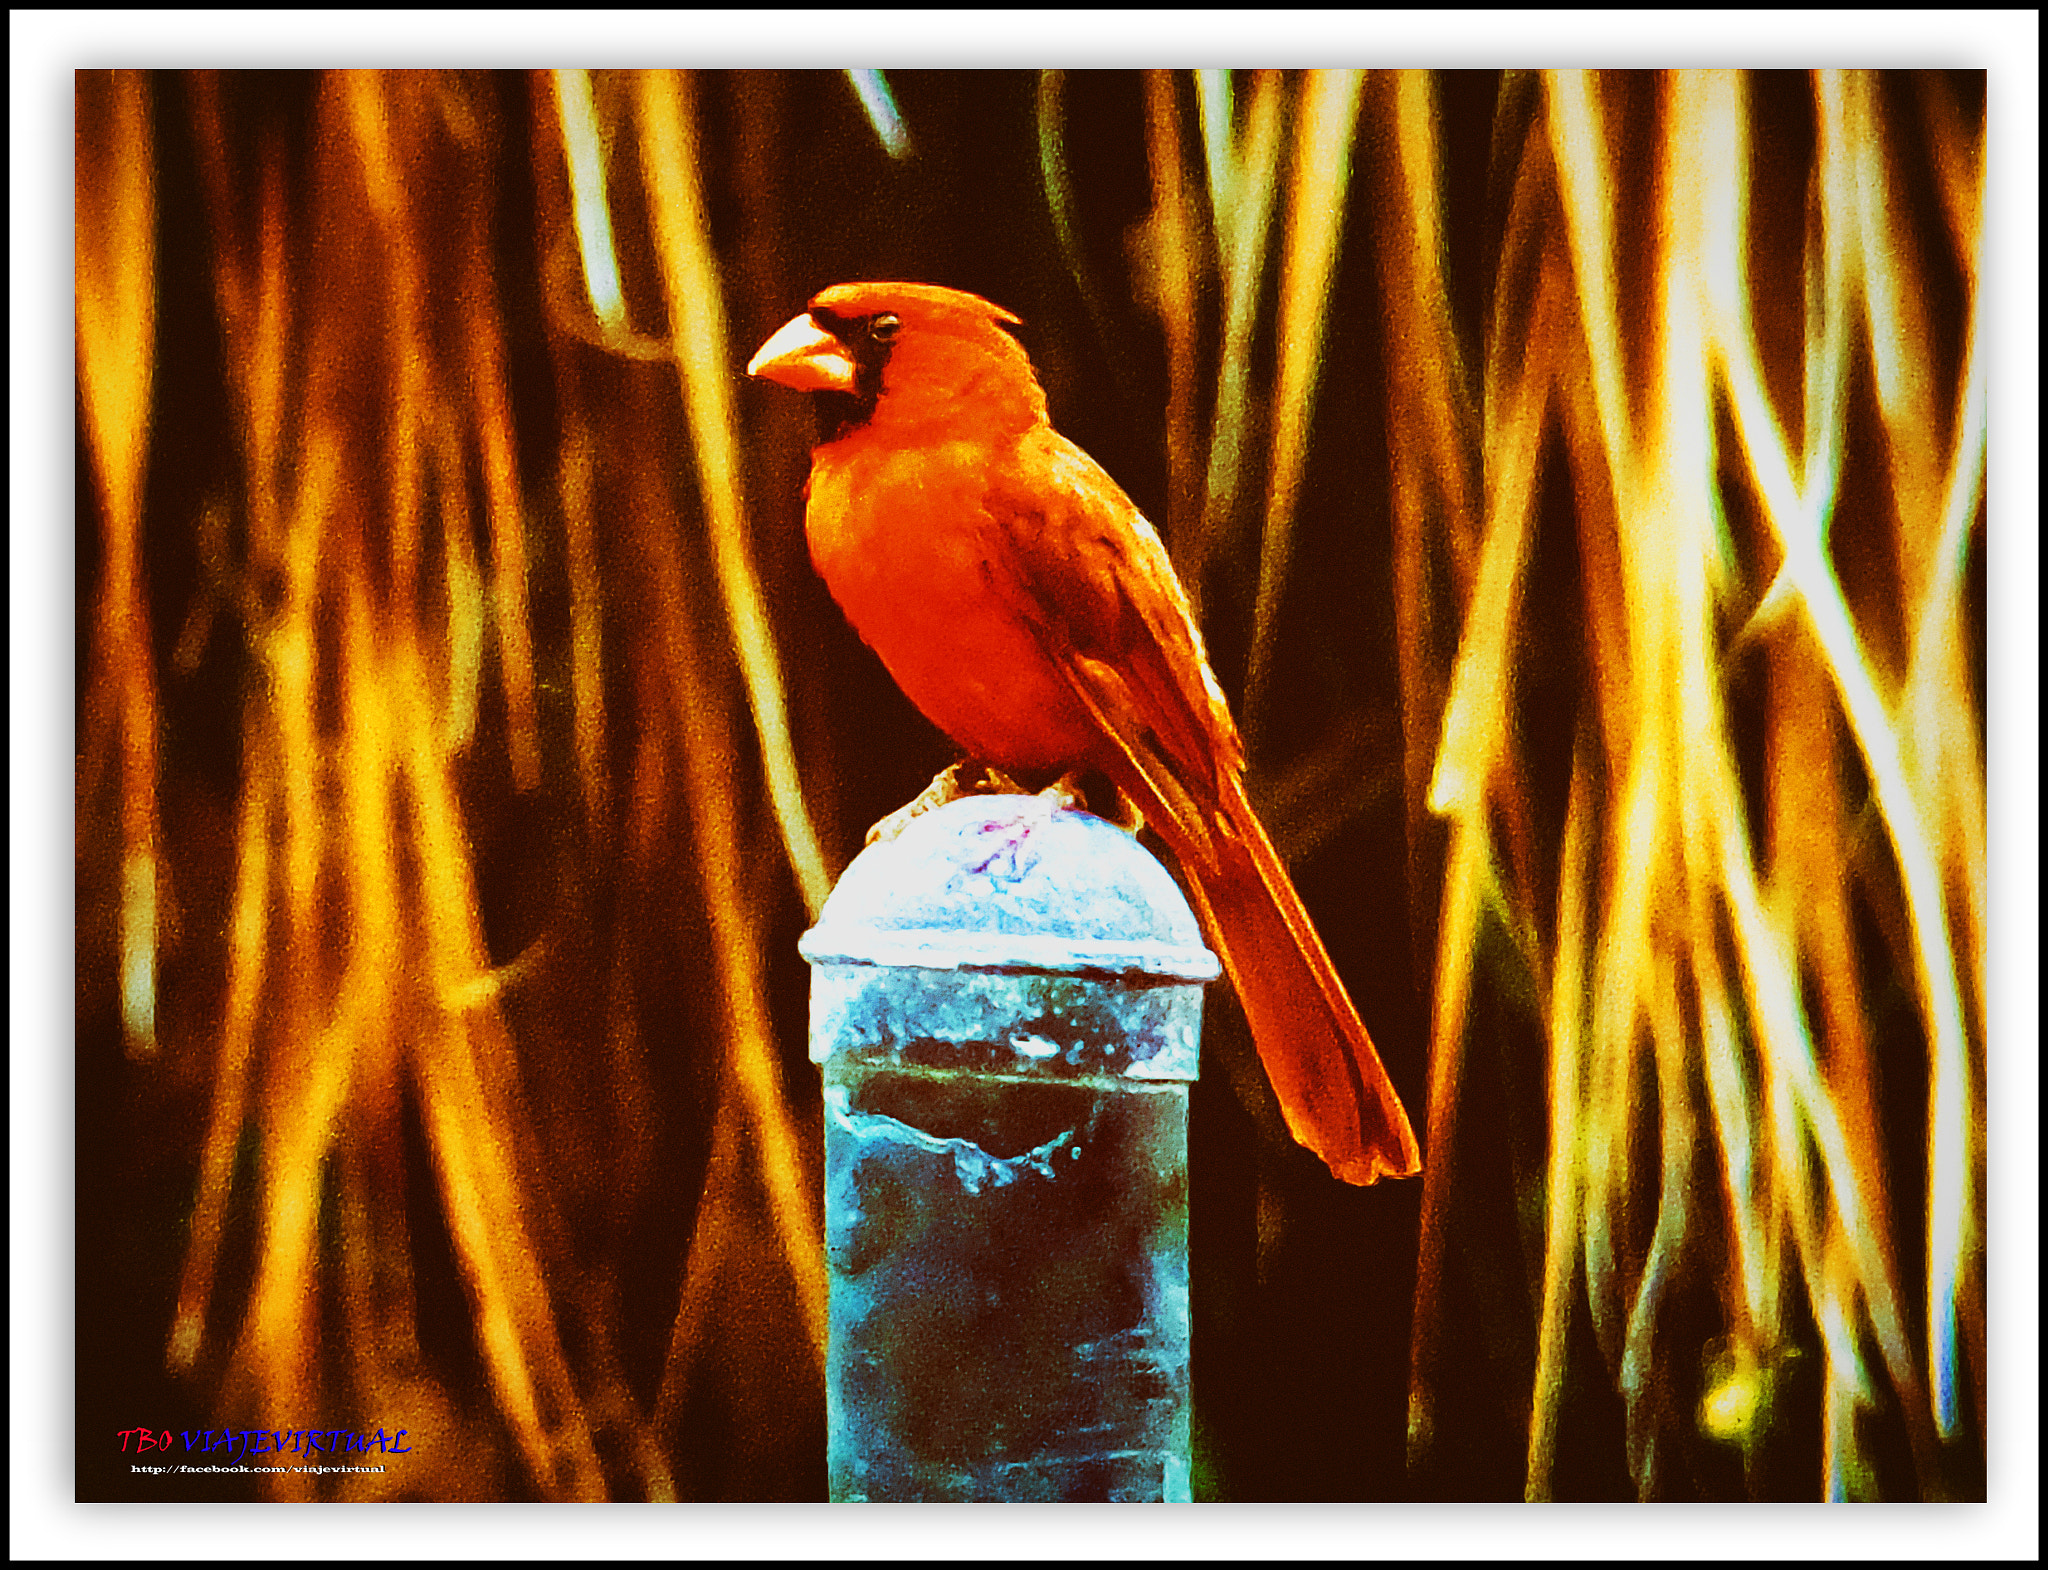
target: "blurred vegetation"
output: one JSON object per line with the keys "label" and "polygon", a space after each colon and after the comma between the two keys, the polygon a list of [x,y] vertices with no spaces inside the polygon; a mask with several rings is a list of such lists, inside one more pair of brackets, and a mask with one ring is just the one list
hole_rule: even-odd
{"label": "blurred vegetation", "polygon": [[737,373],[751,349],[828,283],[898,277],[967,287],[1020,313],[1058,424],[1114,473],[1168,538],[1253,747],[1253,791],[1418,1122],[1427,1108],[1423,1182],[1350,1191],[1284,1137],[1232,1003],[1216,991],[1193,1127],[1198,1489],[1216,1498],[1982,1498],[1984,1483],[1984,364],[1977,338],[1985,116],[1982,75],[1212,73],[80,73],[77,86],[79,1496],[127,1495],[102,1429],[155,1425],[409,1429],[414,1456],[381,1477],[266,1476],[274,1498],[816,1499],[824,1493],[818,1107],[795,940],[864,831],[950,759],[814,581],[801,536],[809,415]]}

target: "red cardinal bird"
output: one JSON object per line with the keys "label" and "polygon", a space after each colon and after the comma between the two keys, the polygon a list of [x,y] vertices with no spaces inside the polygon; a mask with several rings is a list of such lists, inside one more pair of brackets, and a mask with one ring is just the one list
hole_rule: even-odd
{"label": "red cardinal bird", "polygon": [[1242,786],[1243,747],[1160,538],[1105,471],[1049,424],[1045,397],[1022,346],[1004,329],[1020,319],[970,293],[914,283],[857,283],[826,289],[755,354],[748,374],[823,395],[832,430],[814,451],[805,521],[813,563],[847,616],[918,708],[974,759],[1026,779],[1100,770],[1142,811],[1180,861],[1205,932],[1232,978],[1290,1131],[1344,1180],[1361,1185],[1420,1170],[1415,1135],[1380,1059]]}

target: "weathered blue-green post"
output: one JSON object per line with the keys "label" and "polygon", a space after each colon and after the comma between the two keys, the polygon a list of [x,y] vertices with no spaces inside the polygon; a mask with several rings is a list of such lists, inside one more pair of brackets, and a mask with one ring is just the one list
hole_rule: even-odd
{"label": "weathered blue-green post", "polygon": [[868,848],[847,870],[801,950],[813,967],[810,1053],[825,1068],[829,1484],[833,1500],[1188,1500],[1189,1496],[1189,1340],[1186,1137],[1189,1084],[1196,1076],[1203,985],[1220,972],[1177,885],[1127,831],[1035,796],[982,796],[959,800],[914,820],[898,839]]}

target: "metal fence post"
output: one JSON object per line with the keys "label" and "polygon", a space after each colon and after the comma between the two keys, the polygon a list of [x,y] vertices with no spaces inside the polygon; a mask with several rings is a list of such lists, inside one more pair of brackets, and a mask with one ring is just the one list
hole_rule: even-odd
{"label": "metal fence post", "polygon": [[813,967],[810,1056],[824,1066],[830,1495],[835,1500],[1187,1500],[1189,1496],[1189,1346],[1186,1137],[1189,1086],[1196,1074],[1203,985],[1220,972],[1176,883],[1126,830],[1028,795],[960,799],[914,820],[898,839],[872,846],[850,865],[800,950]]}

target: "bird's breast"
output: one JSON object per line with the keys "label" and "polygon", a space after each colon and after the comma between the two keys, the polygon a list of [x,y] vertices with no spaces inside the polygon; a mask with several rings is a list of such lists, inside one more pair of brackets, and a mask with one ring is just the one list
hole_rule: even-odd
{"label": "bird's breast", "polygon": [[988,477],[994,458],[975,444],[962,442],[896,450],[821,449],[813,466],[805,524],[813,563],[847,617],[920,711],[974,757],[1018,774],[1057,772],[1094,762],[1103,739],[1003,586],[1007,576],[996,570],[1002,552],[1015,548],[1009,527],[990,512]]}

